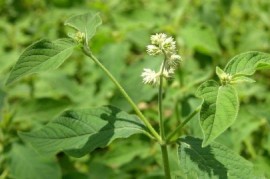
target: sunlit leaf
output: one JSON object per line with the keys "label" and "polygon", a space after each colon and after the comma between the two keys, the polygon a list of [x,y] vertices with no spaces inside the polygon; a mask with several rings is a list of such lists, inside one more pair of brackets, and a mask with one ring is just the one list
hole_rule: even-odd
{"label": "sunlit leaf", "polygon": [[270,54],[260,52],[252,51],[250,52],[243,53],[241,54],[236,56],[229,61],[224,70],[225,72],[230,74],[233,75],[239,74],[246,75],[250,75],[254,74],[256,70],[261,69],[270,68]]}
{"label": "sunlit leaf", "polygon": [[91,39],[95,34],[96,32],[96,28],[102,24],[102,21],[99,15],[99,13],[85,13],[85,14],[73,16],[66,20],[65,25],[69,26],[85,34],[86,38],[87,41]]}
{"label": "sunlit leaf", "polygon": [[114,140],[118,138],[126,138],[133,134],[142,133],[146,133],[146,128],[135,115],[130,115],[123,111],[111,106],[104,107],[88,109],[74,110],[67,111],[50,123],[38,131],[30,132],[20,132],[19,135],[26,141],[30,143],[39,151],[43,153],[49,153],[54,154],[61,151],[64,151],[73,156],[80,157],[92,151],[97,148],[106,146]]}
{"label": "sunlit leaf", "polygon": [[180,165],[187,176],[191,176],[202,179],[216,179],[220,178],[225,179],[242,179],[243,177],[247,179],[254,179],[253,172],[253,168],[252,164],[241,157],[225,146],[214,142],[206,147],[202,148],[202,140],[194,137],[187,136],[187,137],[178,139],[179,148],[178,146],[178,153]]}
{"label": "sunlit leaf", "polygon": [[198,96],[204,99],[201,109],[200,114],[200,124],[203,131],[204,137],[203,146],[206,146],[233,124],[237,116],[238,111],[239,107],[239,103],[237,93],[234,87],[230,85],[221,86],[216,82],[211,80],[204,83],[198,88],[197,92],[197,96]]}
{"label": "sunlit leaf", "polygon": [[72,53],[75,46],[73,42],[68,39],[60,39],[52,42],[48,40],[43,39],[33,44],[27,48],[26,49],[19,58],[17,62],[12,70],[6,83],[7,84],[9,84],[14,81],[24,76],[35,73],[45,71],[57,69]]}

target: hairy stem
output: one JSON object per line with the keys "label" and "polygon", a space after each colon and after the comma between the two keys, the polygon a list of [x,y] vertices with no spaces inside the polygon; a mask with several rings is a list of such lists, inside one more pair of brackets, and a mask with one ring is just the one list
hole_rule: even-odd
{"label": "hairy stem", "polygon": [[116,86],[132,107],[133,109],[139,117],[139,118],[146,126],[155,139],[160,143],[162,143],[162,139],[156,131],[148,121],[142,113],[138,108],[131,98],[129,96],[124,89],[114,77],[105,66],[101,63],[100,62],[91,52],[88,47],[88,46],[85,45],[83,49],[84,53],[94,61],[105,73],[112,81]]}

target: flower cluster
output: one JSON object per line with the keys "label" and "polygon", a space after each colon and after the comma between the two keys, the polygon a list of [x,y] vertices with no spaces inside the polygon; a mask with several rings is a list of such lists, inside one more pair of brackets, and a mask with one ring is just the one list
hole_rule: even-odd
{"label": "flower cluster", "polygon": [[85,38],[85,33],[78,31],[77,32],[73,34],[74,33],[68,35],[73,39],[75,39],[73,40],[79,44],[83,43],[84,42],[86,37]]}
{"label": "flower cluster", "polygon": [[232,79],[232,75],[228,74],[229,73],[225,73],[221,75],[220,78],[222,84],[226,84],[230,83]]}
{"label": "flower cluster", "polygon": [[[155,72],[154,70],[148,69],[146,68],[141,75],[143,78],[143,82],[144,84],[148,84],[155,85],[159,83],[159,80],[161,76],[165,77],[166,78],[171,78],[173,75],[176,68],[180,62],[181,61],[181,57],[175,53],[177,52],[176,48],[176,43],[172,37],[167,37],[167,35],[163,33],[157,33],[159,34],[152,35],[150,39],[151,41],[151,45],[147,45],[147,50],[146,50],[148,54],[154,56],[158,55],[163,54],[165,55],[165,59],[163,64],[162,62],[159,72]],[[163,68],[164,65],[164,70]]]}

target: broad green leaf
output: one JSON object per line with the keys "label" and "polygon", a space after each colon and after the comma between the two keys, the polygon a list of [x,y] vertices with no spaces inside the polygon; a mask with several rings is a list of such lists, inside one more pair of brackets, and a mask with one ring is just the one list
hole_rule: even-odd
{"label": "broad green leaf", "polygon": [[225,146],[218,143],[212,142],[209,146],[202,148],[202,140],[188,136],[187,137],[178,139],[178,145],[179,143],[178,151],[179,161],[183,170],[187,176],[191,176],[202,179],[216,179],[220,178],[225,179],[242,179],[243,177],[246,179],[254,179],[253,172],[253,168],[252,164]]}
{"label": "broad green leaf", "polygon": [[6,83],[7,84],[9,84],[14,81],[22,77],[27,75],[44,71],[53,70],[58,68],[72,53],[75,46],[73,42],[68,39],[60,39],[52,42],[44,39],[33,44],[27,48],[26,49],[19,58],[17,62],[13,68]]}
{"label": "broad green leaf", "polygon": [[85,14],[73,16],[66,20],[65,25],[69,26],[85,34],[86,38],[86,42],[87,42],[94,36],[96,32],[96,28],[102,24],[102,21],[99,15],[99,13],[85,13]]}
{"label": "broad green leaf", "polygon": [[80,157],[92,151],[97,148],[107,146],[114,140],[118,138],[126,138],[133,134],[142,133],[146,133],[146,128],[135,115],[130,115],[123,111],[111,106],[95,108],[88,109],[72,110],[66,112],[44,127],[37,131],[29,132],[20,132],[19,134],[21,138],[30,143],[39,151],[43,153],[49,153],[54,154],[61,151],[67,152],[69,154],[76,157]]}
{"label": "broad green leaf", "polygon": [[252,51],[250,52],[243,53],[241,54],[236,56],[229,61],[224,70],[227,73],[231,75],[241,74],[244,75],[251,75],[255,73],[255,71],[259,69],[270,68],[270,54],[260,52]]}
{"label": "broad green leaf", "polygon": [[32,149],[18,144],[13,144],[11,152],[9,156],[10,156],[10,172],[13,178],[28,179],[32,178],[39,179],[60,179],[61,177],[61,171],[60,167],[57,163],[57,161],[55,157],[42,156]]}
{"label": "broad green leaf", "polygon": [[237,93],[234,87],[230,85],[219,86],[217,82],[211,80],[202,84],[198,89],[196,95],[204,99],[201,109],[200,114],[200,124],[203,131],[204,137],[203,146],[206,146],[233,124],[237,116],[238,111],[239,107],[239,103]]}

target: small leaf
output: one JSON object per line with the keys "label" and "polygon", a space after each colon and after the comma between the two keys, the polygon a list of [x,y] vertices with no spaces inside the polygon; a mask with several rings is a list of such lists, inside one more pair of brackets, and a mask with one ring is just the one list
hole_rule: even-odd
{"label": "small leaf", "polygon": [[87,42],[94,36],[96,32],[96,28],[102,24],[102,21],[99,15],[99,13],[85,13],[85,14],[73,16],[66,20],[65,25],[69,26],[85,34],[86,38],[86,42]]}
{"label": "small leaf", "polygon": [[231,75],[239,74],[246,75],[250,75],[254,74],[256,70],[270,68],[270,54],[260,52],[252,51],[250,52],[243,53],[241,54],[236,56],[229,61],[224,70],[225,72],[230,74]]}
{"label": "small leaf", "polygon": [[234,87],[230,85],[219,86],[217,82],[210,80],[202,84],[198,89],[196,95],[204,99],[201,109],[200,114],[200,124],[203,131],[204,137],[203,146],[206,146],[233,124],[237,116],[238,111],[239,107],[239,103],[237,93]]}
{"label": "small leaf", "polygon": [[32,149],[18,144],[13,144],[11,152],[9,156],[10,158],[10,170],[12,177],[13,178],[28,179],[32,178],[37,179],[60,179],[61,177],[61,171],[60,167],[57,163],[57,161],[54,157],[42,156]]}
{"label": "small leaf", "polygon": [[256,82],[256,81],[248,77],[244,76],[237,76],[233,77],[230,83],[233,84],[244,83],[244,82],[248,83],[252,83]]}
{"label": "small leaf", "polygon": [[45,71],[57,69],[72,53],[75,46],[75,44],[69,40],[67,39],[60,39],[53,42],[46,40],[43,39],[33,44],[27,48],[26,49],[19,58],[17,62],[12,70],[6,83],[7,85],[16,80],[24,76],[35,73]]}
{"label": "small leaf", "polygon": [[203,141],[200,139],[187,136],[188,137],[178,139],[179,148],[178,146],[178,154],[180,163],[183,170],[187,176],[193,175],[193,177],[195,173],[196,178],[205,179],[219,178],[226,179],[234,178],[235,179],[242,179],[243,177],[246,179],[254,179],[253,172],[253,168],[252,164],[240,156],[236,154],[231,150],[225,146],[218,143],[213,142],[208,146],[204,148],[201,147]]}
{"label": "small leaf", "polygon": [[221,79],[225,76],[223,75],[227,75],[226,74],[222,69],[217,66],[216,69],[216,73],[220,80]]}
{"label": "small leaf", "polygon": [[126,138],[134,134],[143,133],[147,133],[147,129],[143,125],[139,119],[134,115],[130,115],[123,111],[111,106],[96,108],[88,109],[67,111],[50,123],[38,131],[30,132],[20,132],[19,134],[22,139],[29,142],[39,151],[43,153],[48,153],[55,154],[58,152],[63,151],[75,157],[80,157],[92,151],[97,148],[107,146],[114,140],[118,138]]}

